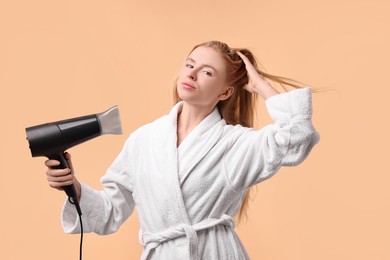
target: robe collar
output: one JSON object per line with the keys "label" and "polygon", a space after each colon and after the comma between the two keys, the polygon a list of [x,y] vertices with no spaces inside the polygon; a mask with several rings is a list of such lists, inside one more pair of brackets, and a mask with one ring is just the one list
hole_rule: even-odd
{"label": "robe collar", "polygon": [[[179,180],[179,184],[182,185],[191,173],[193,169],[209,152],[219,140],[222,136],[223,126],[227,124],[222,118],[218,108],[216,106],[213,111],[194,128],[186,137],[182,142],[177,149],[177,163],[178,167],[177,172]],[[171,131],[175,131],[175,144],[177,144],[177,118],[183,106],[183,102],[178,102],[173,108],[169,116],[172,123],[171,127],[175,127]]]}
{"label": "robe collar", "polygon": [[172,108],[170,113],[157,124],[153,130],[156,135],[153,141],[152,158],[153,163],[157,166],[158,172],[150,172],[150,179],[156,180],[156,174],[160,174],[158,182],[152,181],[149,188],[153,189],[153,194],[157,194],[155,209],[164,224],[165,228],[151,232],[151,230],[141,233],[141,241],[145,248],[142,259],[147,259],[151,250],[155,248],[165,241],[181,236],[186,236],[189,242],[189,255],[191,260],[199,260],[198,249],[198,238],[195,232],[222,224],[234,228],[234,222],[230,216],[225,215],[218,219],[207,219],[198,223],[192,223],[192,220],[188,214],[185,204],[181,186],[184,182],[191,174],[196,166],[212,149],[221,138],[226,123],[222,118],[217,107],[191,131],[177,149],[177,118],[183,106],[183,102],[179,102]]}
{"label": "robe collar", "polygon": [[[220,121],[222,120],[222,117],[217,107],[215,107],[211,113],[204,119],[193,129],[192,130],[179,146],[179,150],[182,145],[188,140],[192,139],[194,137],[198,138],[199,137],[203,135]],[[182,101],[181,101],[174,105],[174,106],[169,114],[169,116],[173,125],[176,129],[176,137],[177,135],[177,123],[178,115],[182,110],[184,102]]]}
{"label": "robe collar", "polygon": [[222,136],[223,128],[226,124],[216,108],[201,122],[195,127],[177,149],[177,116],[184,103],[178,102],[172,109],[170,113],[153,124],[152,134],[150,135],[151,153],[150,161],[155,169],[155,170],[148,173],[151,184],[151,188],[155,194],[162,194],[158,199],[163,206],[159,210],[161,219],[167,227],[175,226],[180,223],[192,225],[183,198],[181,186],[191,174],[196,166],[210,151]]}

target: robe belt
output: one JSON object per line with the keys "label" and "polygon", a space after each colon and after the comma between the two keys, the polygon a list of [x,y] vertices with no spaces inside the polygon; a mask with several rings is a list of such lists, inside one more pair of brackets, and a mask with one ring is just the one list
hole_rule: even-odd
{"label": "robe belt", "polygon": [[142,255],[142,259],[147,259],[149,254],[151,250],[157,247],[162,243],[166,241],[180,237],[185,235],[187,237],[189,244],[189,255],[191,260],[199,260],[198,247],[198,237],[196,231],[207,229],[219,225],[224,225],[230,227],[234,229],[235,226],[234,221],[229,215],[224,214],[220,219],[214,218],[210,218],[202,221],[196,224],[191,226],[186,224],[183,224],[170,228],[158,233],[143,232],[139,238],[140,244],[144,246],[144,251]]}

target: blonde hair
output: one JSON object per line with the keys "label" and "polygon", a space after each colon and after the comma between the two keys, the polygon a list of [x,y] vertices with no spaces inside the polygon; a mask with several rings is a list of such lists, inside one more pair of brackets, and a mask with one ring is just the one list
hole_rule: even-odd
{"label": "blonde hair", "polygon": [[[227,72],[227,82],[229,86],[233,86],[235,89],[231,97],[218,103],[217,106],[223,118],[227,124],[234,125],[239,124],[245,127],[254,127],[254,118],[257,98],[257,94],[245,90],[244,87],[248,82],[248,77],[244,62],[237,53],[238,51],[247,57],[260,75],[267,79],[280,84],[286,90],[285,84],[297,88],[302,88],[302,84],[294,80],[288,78],[272,75],[260,70],[256,61],[256,58],[250,50],[243,48],[231,48],[225,43],[217,41],[209,41],[197,45],[192,49],[190,53],[197,48],[202,46],[212,48],[219,53],[225,61]],[[248,190],[243,201],[237,220],[239,223],[243,216],[247,217],[247,210],[249,202],[249,194],[250,190]],[[173,95],[175,104],[181,100],[177,91],[176,84],[174,84]]]}

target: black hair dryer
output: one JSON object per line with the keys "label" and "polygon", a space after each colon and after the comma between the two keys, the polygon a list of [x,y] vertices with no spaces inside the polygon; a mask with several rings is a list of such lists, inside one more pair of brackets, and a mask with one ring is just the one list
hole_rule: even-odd
{"label": "black hair dryer", "polygon": [[[44,156],[48,157],[50,159],[58,160],[61,164],[54,168],[61,169],[69,167],[65,158],[64,153],[67,149],[101,135],[106,134],[122,134],[121,125],[118,106],[115,106],[102,113],[89,115],[60,121],[48,123],[26,128],[26,132],[30,150],[33,157]],[[81,217],[81,211],[75,190],[74,185],[71,185],[63,187],[71,202],[75,204],[78,213]]]}

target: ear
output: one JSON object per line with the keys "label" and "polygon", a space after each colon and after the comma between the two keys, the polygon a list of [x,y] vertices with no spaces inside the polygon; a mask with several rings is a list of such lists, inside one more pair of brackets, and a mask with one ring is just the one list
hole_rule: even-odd
{"label": "ear", "polygon": [[233,94],[235,90],[236,89],[232,86],[228,86],[226,90],[221,94],[219,96],[219,100],[222,101],[227,99],[231,97]]}

